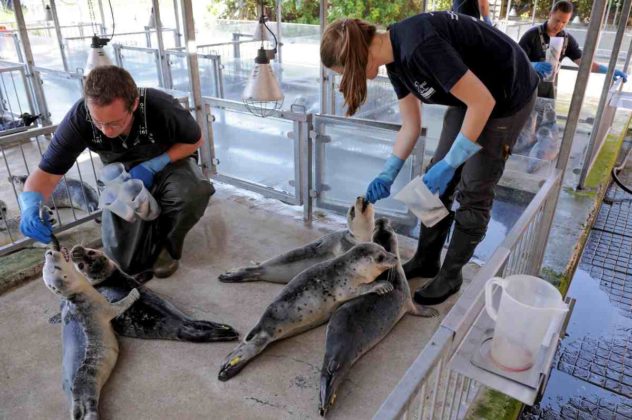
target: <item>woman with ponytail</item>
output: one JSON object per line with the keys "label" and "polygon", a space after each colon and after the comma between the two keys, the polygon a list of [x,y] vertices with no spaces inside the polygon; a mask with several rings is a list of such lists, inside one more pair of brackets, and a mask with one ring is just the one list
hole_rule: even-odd
{"label": "woman with ponytail", "polygon": [[[506,160],[534,104],[538,78],[521,48],[506,35],[476,19],[452,12],[434,12],[413,16],[393,25],[385,32],[378,32],[375,26],[358,19],[337,20],[326,28],[321,43],[320,54],[324,66],[342,75],[340,87],[347,106],[347,116],[352,116],[367,97],[367,79],[376,78],[380,66],[385,65],[391,82],[398,98],[402,124],[392,150],[381,173],[369,184],[365,197],[372,203],[389,196],[392,183],[415,145],[421,129],[421,102],[448,106],[444,119],[439,144],[423,178],[424,182],[433,193],[438,193],[446,208],[451,209],[455,193],[460,205],[458,209],[432,228],[422,226],[416,255],[403,266],[408,278],[418,277],[433,278],[426,287],[415,292],[415,300],[421,304],[439,304],[460,289],[462,282],[461,268],[469,261],[477,245],[484,237],[490,217],[495,187],[503,172]],[[455,225],[444,262],[440,266],[440,254],[453,220]]]}

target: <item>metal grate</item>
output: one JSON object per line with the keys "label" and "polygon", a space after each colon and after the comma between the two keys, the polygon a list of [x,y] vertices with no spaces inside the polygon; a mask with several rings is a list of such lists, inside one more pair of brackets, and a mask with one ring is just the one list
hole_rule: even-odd
{"label": "metal grate", "polygon": [[627,330],[619,329],[613,336],[597,338],[586,336],[562,346],[557,364],[557,369],[580,379],[628,398],[632,398],[632,337]]}
{"label": "metal grate", "polygon": [[615,202],[610,205],[603,204],[600,210],[593,228],[594,229],[607,232],[614,233],[628,237],[632,237],[632,201],[624,201],[620,202]]}
{"label": "metal grate", "polygon": [[521,417],[522,419],[533,420],[581,419],[582,420],[600,419],[615,420],[632,419],[632,402],[622,398],[618,399],[604,398],[589,394],[579,397],[572,397],[563,405],[555,409],[548,407],[543,409],[538,407],[533,407]]}
{"label": "metal grate", "polygon": [[591,233],[583,253],[580,263],[580,268],[587,268],[594,266],[630,275],[632,275],[632,238],[608,232],[593,230]]}
{"label": "metal grate", "polygon": [[627,275],[622,273],[594,266],[582,267],[594,279],[599,280],[601,289],[608,294],[610,302],[622,310],[622,315],[632,319],[632,276]]}

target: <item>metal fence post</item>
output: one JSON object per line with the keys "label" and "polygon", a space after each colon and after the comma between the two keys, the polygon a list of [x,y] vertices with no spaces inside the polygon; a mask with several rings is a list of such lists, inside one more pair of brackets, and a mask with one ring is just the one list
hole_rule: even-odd
{"label": "metal fence post", "polygon": [[212,156],[214,156],[214,149],[212,133],[212,124],[208,124],[208,130],[204,130],[206,125],[203,121],[208,117],[204,109],[201,94],[201,87],[199,73],[199,69],[192,4],[192,0],[182,0],[181,2],[184,27],[184,37],[187,53],[188,66],[191,90],[195,111],[196,119],[203,131],[203,136],[205,140],[201,148],[200,153],[203,172],[208,178],[214,171],[214,162]]}
{"label": "metal fence post", "polygon": [[233,47],[233,57],[236,59],[240,58],[240,34],[238,33],[232,33]]}
{"label": "metal fence post", "polygon": [[282,12],[282,0],[276,0],[276,18],[277,40],[278,43],[277,48],[277,60],[276,58],[277,63],[282,63],[282,30],[281,26]]}
{"label": "metal fence post", "polygon": [[[326,113],[327,111],[326,107],[327,95],[327,76],[325,68],[321,61],[320,66],[320,113]],[[323,34],[327,23],[327,18],[328,0],[320,0],[320,8],[319,12],[320,22],[320,38],[322,39]]]}
{"label": "metal fence post", "polygon": [[31,87],[34,93],[36,100],[39,114],[41,114],[41,121],[43,126],[51,125],[50,114],[47,107],[41,80],[38,73],[32,68],[35,66],[30,42],[21,6],[21,0],[14,0],[14,10],[19,33],[24,51],[25,63],[31,82]]}
{"label": "metal fence post", "polygon": [[120,67],[123,67],[122,53],[121,48],[121,44],[112,44],[116,65]]}
{"label": "metal fence post", "polygon": [[169,66],[167,62],[168,58],[165,54],[164,42],[163,41],[162,26],[159,2],[158,0],[152,0],[152,2],[154,13],[155,27],[157,38],[159,56],[161,80],[163,87],[170,89],[173,89],[173,84]]}
{"label": "metal fence post", "polygon": [[146,39],[146,46],[147,48],[151,48],[151,28],[148,26],[144,26],[144,30]]}
{"label": "metal fence post", "polygon": [[[625,0],[620,21],[614,42],[613,47],[600,98],[595,119],[595,123],[599,124],[603,118],[607,100],[608,99],[611,82],[617,62],[621,43],[624,35],[627,24],[627,17],[629,16],[632,3],[632,0]],[[596,130],[593,125],[588,146],[585,153],[580,176],[577,187],[577,189],[583,189],[588,172],[591,167],[595,157],[603,144],[603,140],[607,137],[607,133],[602,139],[598,139],[600,130]],[[585,58],[583,54],[582,62]],[[596,148],[597,141],[599,142]]]}
{"label": "metal fence post", "polygon": [[50,0],[49,2],[57,39],[63,65],[64,71],[68,72],[69,71],[65,48],[63,44],[63,38],[60,26],[56,7],[55,0]]}
{"label": "metal fence post", "polygon": [[178,0],[173,0],[174,13],[175,17],[175,21],[176,29],[174,34],[175,36],[175,44],[177,48],[181,47],[181,32],[180,17],[178,4]]}

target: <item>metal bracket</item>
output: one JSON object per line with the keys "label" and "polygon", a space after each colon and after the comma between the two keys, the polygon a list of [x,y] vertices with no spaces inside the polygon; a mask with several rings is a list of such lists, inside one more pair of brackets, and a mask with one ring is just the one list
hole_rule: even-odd
{"label": "metal bracket", "polygon": [[314,198],[318,198],[320,196],[320,192],[319,191],[314,189],[310,189],[309,192],[309,197]]}

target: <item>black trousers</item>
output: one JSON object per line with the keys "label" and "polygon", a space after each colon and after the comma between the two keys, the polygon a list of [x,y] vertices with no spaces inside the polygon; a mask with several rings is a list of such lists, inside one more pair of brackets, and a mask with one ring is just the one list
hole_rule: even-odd
{"label": "black trousers", "polygon": [[[477,141],[483,148],[459,167],[444,194],[440,197],[446,208],[450,209],[455,197],[459,202],[460,206],[455,213],[455,228],[482,240],[486,232],[491,215],[491,209],[495,193],[495,188],[503,173],[506,161],[522,129],[534,106],[536,97],[535,92],[532,98],[523,108],[513,115],[508,117],[490,119]],[[461,128],[466,110],[465,108],[449,107],[444,116],[444,122],[438,146],[427,170],[436,162],[442,159],[446,155],[456,138]]]}
{"label": "black trousers", "polygon": [[180,259],[186,234],[198,221],[203,215],[211,196],[215,191],[209,180],[204,177],[194,158],[190,157],[169,164],[156,175],[151,191],[161,208],[161,214],[157,219],[150,221],[137,220],[131,224],[107,210],[103,210],[102,223],[102,235],[104,251],[108,256],[118,263],[122,270],[129,274],[136,274],[152,267],[162,249],[166,249],[173,258]]}

